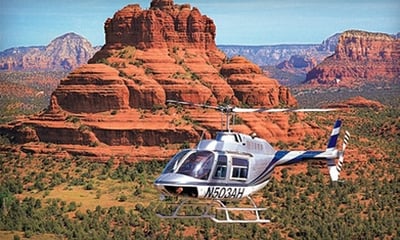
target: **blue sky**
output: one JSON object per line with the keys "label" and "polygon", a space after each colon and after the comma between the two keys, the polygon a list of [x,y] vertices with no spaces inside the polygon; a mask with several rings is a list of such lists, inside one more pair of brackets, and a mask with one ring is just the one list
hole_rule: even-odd
{"label": "blue sky", "polygon": [[[199,8],[202,13],[212,18],[217,25],[217,44],[262,45],[292,43],[319,43],[335,33],[351,29],[356,29],[374,32],[396,33],[400,31],[400,0],[394,0],[271,0],[174,0],[178,4],[188,3]],[[151,0],[11,0],[0,0],[0,51],[11,47],[24,46],[47,45],[51,40],[68,32],[74,32],[86,38],[94,45],[104,45],[104,22],[107,18],[112,17],[115,12],[128,4],[139,3],[143,9],[147,9],[150,5]]]}

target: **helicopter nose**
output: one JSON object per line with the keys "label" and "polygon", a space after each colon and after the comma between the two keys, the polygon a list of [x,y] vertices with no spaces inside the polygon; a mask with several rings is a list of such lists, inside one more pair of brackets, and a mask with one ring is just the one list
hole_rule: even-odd
{"label": "helicopter nose", "polygon": [[174,181],[173,175],[169,174],[163,174],[157,178],[154,183],[156,186],[163,185],[169,183],[173,183],[177,181],[175,179]]}
{"label": "helicopter nose", "polygon": [[170,174],[164,174],[160,176],[155,180],[154,185],[158,191],[162,193],[164,195],[174,195],[177,193],[171,192],[171,189],[167,186],[169,185],[173,183],[174,183],[173,178],[172,180]]}
{"label": "helicopter nose", "polygon": [[183,196],[193,197],[197,197],[198,196],[198,192],[197,187],[193,186],[188,186],[187,181],[185,180],[186,176],[178,176],[169,174],[165,174],[158,177],[154,183],[155,187],[164,195]]}

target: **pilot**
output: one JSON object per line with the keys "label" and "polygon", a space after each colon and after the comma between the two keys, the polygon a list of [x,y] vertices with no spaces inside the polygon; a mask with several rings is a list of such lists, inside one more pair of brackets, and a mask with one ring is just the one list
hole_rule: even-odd
{"label": "pilot", "polygon": [[253,139],[257,137],[257,134],[254,132],[253,131],[250,135],[252,138]]}
{"label": "pilot", "polygon": [[176,190],[176,192],[178,195],[182,193],[183,192],[183,188],[182,187],[178,187]]}
{"label": "pilot", "polygon": [[204,180],[207,180],[210,172],[211,171],[212,163],[213,163],[212,158],[208,157],[210,156],[204,156],[206,157],[202,157],[201,162],[205,162],[202,164],[201,163],[200,169],[197,170],[197,177]]}

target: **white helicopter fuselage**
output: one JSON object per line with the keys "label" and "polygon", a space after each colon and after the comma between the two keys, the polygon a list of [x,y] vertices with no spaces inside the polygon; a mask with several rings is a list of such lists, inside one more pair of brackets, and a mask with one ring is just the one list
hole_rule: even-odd
{"label": "white helicopter fuselage", "polygon": [[201,140],[195,149],[185,149],[176,154],[169,162],[159,178],[154,183],[157,189],[164,195],[189,197],[205,199],[241,199],[250,195],[264,187],[270,180],[275,166],[295,163],[307,159],[332,159],[338,157],[338,151],[335,149],[324,151],[276,151],[268,142],[263,139],[239,133],[227,131],[229,132],[219,132],[214,140]]}
{"label": "white helicopter fuselage", "polygon": [[[344,158],[344,153],[350,134],[346,131],[341,152],[337,150],[336,145],[341,125],[340,118],[335,123],[326,150],[291,151],[283,150],[276,150],[265,140],[257,137],[229,131],[230,117],[235,113],[256,113],[297,112],[322,112],[335,111],[335,109],[277,109],[255,108],[240,108],[229,106],[213,106],[182,101],[168,100],[167,103],[214,109],[220,111],[226,115],[226,131],[217,133],[216,139],[200,141],[195,149],[186,149],[179,152],[169,161],[161,174],[154,183],[155,187],[160,191],[163,196],[174,196],[181,200],[173,212],[166,214],[156,214],[162,218],[208,218],[219,223],[267,223],[271,220],[262,217],[260,213],[267,208],[258,208],[251,195],[266,186],[271,178],[275,167],[279,165],[286,165],[313,159],[319,159],[326,160],[331,181],[338,181]],[[201,214],[190,214],[191,210],[187,212],[184,206],[190,205],[190,198],[196,198],[200,202],[206,202],[207,206]],[[233,200],[247,198],[250,203],[250,207],[230,207],[225,204]],[[251,211],[253,219],[237,219],[233,216],[239,211],[247,216]],[[222,211],[224,217],[220,218],[217,211]]]}

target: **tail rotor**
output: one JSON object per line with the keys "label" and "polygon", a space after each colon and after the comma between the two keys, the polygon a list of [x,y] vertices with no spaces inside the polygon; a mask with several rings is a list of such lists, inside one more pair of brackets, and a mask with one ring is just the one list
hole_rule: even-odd
{"label": "tail rotor", "polygon": [[342,169],[344,160],[344,155],[346,147],[350,138],[350,133],[347,131],[345,131],[345,135],[343,140],[342,151],[339,152],[339,158],[338,162],[336,166],[337,171],[340,173]]}
{"label": "tail rotor", "polygon": [[[335,160],[336,159],[328,159],[328,167],[330,176],[332,181],[334,182],[339,180],[339,176],[341,171],[342,171],[344,160],[344,155],[346,147],[350,138],[350,133],[347,131],[345,131],[345,135],[343,141],[342,150],[338,152],[338,161],[336,165]],[[331,138],[337,139],[337,137],[339,133],[340,125],[337,128],[336,125],[334,129],[332,132]],[[330,141],[328,145],[328,149],[333,150],[332,142]],[[336,146],[336,142],[335,140],[335,144]]]}

